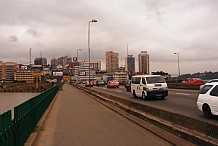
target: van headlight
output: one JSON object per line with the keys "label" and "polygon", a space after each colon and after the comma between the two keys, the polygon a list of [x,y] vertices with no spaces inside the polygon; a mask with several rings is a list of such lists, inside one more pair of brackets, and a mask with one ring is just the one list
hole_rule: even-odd
{"label": "van headlight", "polygon": [[148,91],[152,91],[152,88],[143,87],[143,90]]}
{"label": "van headlight", "polygon": [[168,90],[168,87],[164,87],[161,89],[165,90]]}

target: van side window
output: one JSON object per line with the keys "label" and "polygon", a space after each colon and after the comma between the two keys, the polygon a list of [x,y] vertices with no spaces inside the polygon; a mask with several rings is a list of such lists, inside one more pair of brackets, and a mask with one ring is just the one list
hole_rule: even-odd
{"label": "van side window", "polygon": [[142,83],[145,84],[146,84],[145,78],[142,78]]}
{"label": "van side window", "polygon": [[140,84],[140,81],[141,77],[133,77],[132,80],[132,84]]}

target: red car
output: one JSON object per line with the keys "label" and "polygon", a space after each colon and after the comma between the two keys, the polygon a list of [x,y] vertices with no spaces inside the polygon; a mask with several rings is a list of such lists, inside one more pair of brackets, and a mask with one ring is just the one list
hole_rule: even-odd
{"label": "red car", "polygon": [[92,81],[90,84],[88,81],[85,83],[85,87],[93,87]]}
{"label": "red car", "polygon": [[184,84],[193,85],[200,85],[204,84],[204,81],[202,79],[196,78],[192,78],[188,79],[188,80],[184,82]]}
{"label": "red car", "polygon": [[94,81],[92,82],[93,86],[96,86],[96,81]]}
{"label": "red car", "polygon": [[107,84],[107,88],[119,88],[119,82],[115,81],[109,81]]}

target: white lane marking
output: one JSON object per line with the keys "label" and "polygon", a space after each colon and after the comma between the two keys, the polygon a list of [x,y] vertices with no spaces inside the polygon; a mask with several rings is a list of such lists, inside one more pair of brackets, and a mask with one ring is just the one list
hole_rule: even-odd
{"label": "white lane marking", "polygon": [[189,96],[190,95],[192,94],[180,93],[176,93],[176,94]]}
{"label": "white lane marking", "polygon": [[122,92],[123,91],[117,90],[114,91],[118,92]]}

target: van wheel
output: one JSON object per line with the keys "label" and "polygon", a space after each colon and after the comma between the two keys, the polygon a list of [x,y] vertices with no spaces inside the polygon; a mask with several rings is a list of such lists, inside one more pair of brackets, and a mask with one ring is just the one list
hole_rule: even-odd
{"label": "van wheel", "polygon": [[161,99],[164,100],[165,98],[165,96],[161,96]]}
{"label": "van wheel", "polygon": [[137,98],[135,91],[133,91],[133,97],[136,98]]}
{"label": "van wheel", "polygon": [[146,98],[144,91],[142,94],[142,99],[145,100]]}
{"label": "van wheel", "polygon": [[204,105],[203,105],[202,109],[205,117],[208,118],[212,118],[213,117],[213,113],[212,115],[210,107],[206,104]]}

